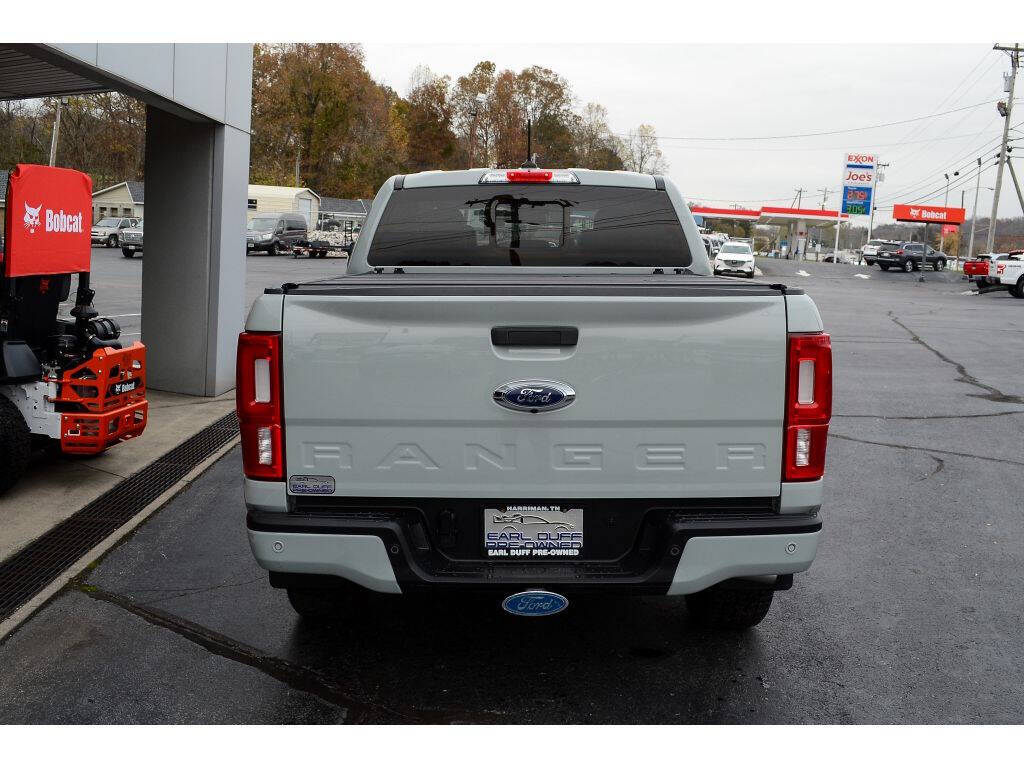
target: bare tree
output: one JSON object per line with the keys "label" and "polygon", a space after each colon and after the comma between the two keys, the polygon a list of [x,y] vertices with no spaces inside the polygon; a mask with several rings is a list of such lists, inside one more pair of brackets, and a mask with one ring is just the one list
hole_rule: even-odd
{"label": "bare tree", "polygon": [[663,173],[667,170],[668,166],[659,147],[654,127],[648,124],[643,124],[630,131],[626,139],[621,142],[619,153],[623,160],[625,170],[649,174],[656,174]]}

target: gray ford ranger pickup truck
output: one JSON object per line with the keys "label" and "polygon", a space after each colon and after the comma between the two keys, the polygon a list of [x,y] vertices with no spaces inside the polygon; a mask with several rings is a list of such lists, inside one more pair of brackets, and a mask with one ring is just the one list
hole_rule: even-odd
{"label": "gray ford ranger pickup truck", "polygon": [[774,591],[791,587],[794,574],[809,569],[818,546],[826,440],[831,411],[831,346],[815,304],[802,291],[775,284],[714,276],[697,227],[679,191],[668,178],[623,172],[525,169],[428,172],[390,178],[378,192],[343,276],[269,289],[254,303],[239,341],[237,374],[248,534],[254,557],[304,618],[330,618],[371,592],[412,595],[476,591],[492,593],[512,614],[554,614],[579,592],[684,595],[691,618],[710,627],[739,628],[755,625],[767,614]]}

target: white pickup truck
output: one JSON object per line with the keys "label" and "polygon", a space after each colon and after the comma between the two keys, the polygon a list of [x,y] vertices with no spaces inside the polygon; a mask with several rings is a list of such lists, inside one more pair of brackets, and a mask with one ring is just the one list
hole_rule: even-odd
{"label": "white pickup truck", "polygon": [[989,264],[989,274],[990,282],[1008,290],[1012,296],[1024,299],[1024,251],[1016,250],[1005,254],[993,254]]}
{"label": "white pickup truck", "polygon": [[512,614],[554,614],[579,592],[685,595],[690,615],[707,626],[750,627],[766,616],[773,594],[810,566],[818,547],[826,441],[831,411],[831,346],[815,305],[800,289],[714,275],[689,209],[670,179],[634,173],[524,168],[421,173],[390,178],[377,194],[344,276],[269,289],[253,305],[238,347],[238,393],[249,539],[256,559],[303,617],[333,616],[368,592],[435,595],[472,590],[496,594]]}

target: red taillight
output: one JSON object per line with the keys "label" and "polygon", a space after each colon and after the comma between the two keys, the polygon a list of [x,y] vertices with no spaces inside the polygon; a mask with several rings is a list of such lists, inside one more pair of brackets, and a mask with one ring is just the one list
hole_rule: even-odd
{"label": "red taillight", "polygon": [[553,176],[553,172],[549,170],[527,170],[510,170],[506,172],[506,178],[511,183],[546,183],[551,181]]}
{"label": "red taillight", "polygon": [[832,365],[830,336],[826,333],[790,334],[788,340],[785,435],[784,444],[783,481],[806,481],[820,479],[824,473],[828,426],[831,415],[832,387]]}
{"label": "red taillight", "polygon": [[280,333],[243,332],[239,337],[237,352],[236,385],[236,405],[240,427],[244,473],[251,479],[280,481],[284,479],[283,434],[281,398]]}
{"label": "red taillight", "polygon": [[895,251],[895,255],[903,255],[904,253],[905,252],[901,249],[899,249]]}

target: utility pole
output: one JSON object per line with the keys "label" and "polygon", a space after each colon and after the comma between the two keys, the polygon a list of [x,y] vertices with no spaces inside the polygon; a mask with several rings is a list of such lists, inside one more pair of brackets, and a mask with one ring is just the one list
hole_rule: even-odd
{"label": "utility pole", "polygon": [[480,109],[486,100],[486,97],[481,94],[477,94],[474,99],[474,104],[470,112],[472,118],[472,122],[470,136],[469,159],[469,168],[474,167],[474,156],[476,144],[476,137],[478,114]]}
{"label": "utility pole", "polygon": [[879,162],[876,167],[876,181],[875,188],[872,195],[871,207],[869,215],[869,219],[867,237],[868,241],[872,239],[874,215],[876,210],[874,191],[878,189],[876,184],[884,180],[881,171],[881,169],[889,167],[890,163],[883,163]]}
{"label": "utility pole", "polygon": [[[959,263],[962,251],[962,226],[957,229],[957,251],[954,266],[954,270],[959,270]],[[965,190],[961,189],[961,209],[965,209]]]}
{"label": "utility pole", "polygon": [[973,208],[971,229],[969,241],[969,246],[967,256],[967,261],[973,258],[975,234],[977,219],[977,211],[978,199],[980,191],[980,181],[982,170],[982,160],[979,156],[977,160],[978,167],[977,174],[976,189]]}
{"label": "utility pole", "polygon": [[822,210],[824,210],[828,195],[829,191],[831,191],[826,188],[819,188],[817,191],[821,192],[823,197],[821,207]]}
{"label": "utility pole", "polygon": [[1024,214],[1024,196],[1023,196],[1010,158],[1007,156],[1007,165],[1010,171],[1011,175],[1022,211]]}
{"label": "utility pole", "polygon": [[1008,78],[1008,83],[1005,89],[1008,93],[1004,108],[1000,110],[1004,117],[1004,126],[1000,148],[999,161],[993,201],[992,211],[987,243],[987,250],[991,253],[994,248],[995,230],[1004,165],[1007,158],[1007,151],[1016,75],[1019,67],[1020,55],[1023,49],[1018,43],[1011,46],[1002,46],[995,44],[992,49],[1006,52],[1010,56],[1011,64],[1011,72]]}
{"label": "utility pole", "polygon": [[795,207],[798,209],[801,207],[802,201],[802,193],[807,190],[799,188],[795,190],[797,194]]}
{"label": "utility pole", "polygon": [[299,188],[300,184],[301,155],[301,147],[299,147],[297,151],[294,167],[294,186]]}
{"label": "utility pole", "polygon": [[[944,201],[944,208],[948,207],[948,195],[950,178],[948,172],[944,174],[946,183]],[[945,235],[944,226],[940,228],[940,251],[944,253],[944,241]],[[922,262],[922,267],[924,263]]]}
{"label": "utility pole", "polygon": [[59,135],[62,111],[63,106],[67,105],[68,101],[68,97],[60,97],[57,103],[55,113],[55,119],[51,139],[51,145],[49,157],[49,166],[55,166],[56,153]]}

